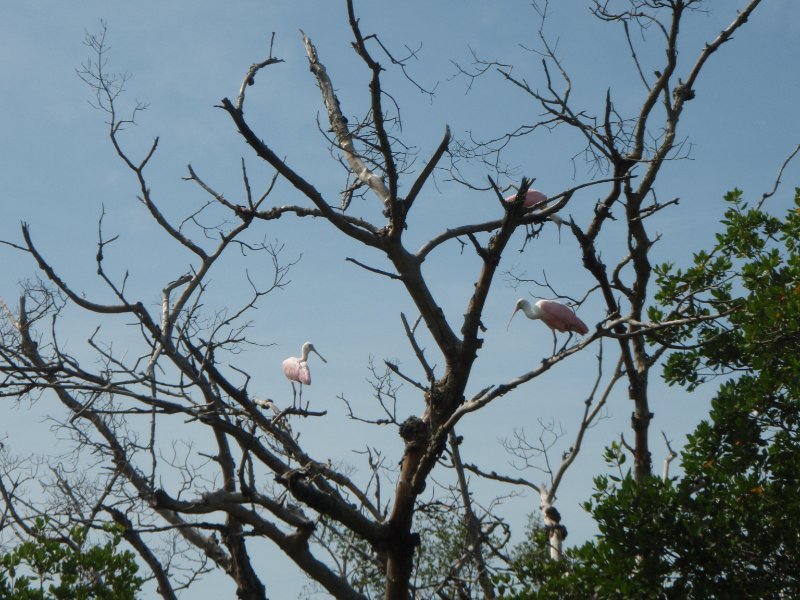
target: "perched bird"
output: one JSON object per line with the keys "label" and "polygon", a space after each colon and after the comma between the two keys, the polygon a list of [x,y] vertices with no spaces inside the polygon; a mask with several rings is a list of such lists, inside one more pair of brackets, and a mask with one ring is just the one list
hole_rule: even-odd
{"label": "perched bird", "polygon": [[561,516],[559,512],[556,508],[552,506],[548,506],[544,511],[545,517],[545,521],[550,520],[554,524],[558,524],[561,520]]}
{"label": "perched bird", "polygon": [[567,537],[567,529],[560,523],[561,516],[558,510],[552,506],[552,497],[544,484],[540,489],[541,507],[543,514],[543,520],[549,541],[550,551],[550,559],[559,561],[562,557],[563,540]]}
{"label": "perched bird", "polygon": [[[525,209],[529,210],[540,204],[547,202],[548,198],[545,194],[535,189],[529,189],[526,193],[523,201],[523,205]],[[557,225],[559,238],[560,243],[560,237],[561,227],[563,223],[563,219],[556,214],[551,214],[548,218]],[[515,200],[518,195],[514,194],[505,198],[505,202],[511,202]]]}
{"label": "perched bird", "polygon": [[551,330],[562,332],[575,332],[583,335],[588,333],[588,327],[570,308],[559,302],[551,300],[539,300],[533,306],[527,299],[519,299],[516,304],[508,323],[507,329],[516,313],[520,310],[531,320],[541,319]]}
{"label": "perched bird", "polygon": [[322,361],[326,363],[326,359],[320,355],[311,342],[307,342],[303,344],[300,357],[290,357],[284,360],[282,364],[283,371],[285,375],[292,383],[293,393],[294,391],[294,382],[300,383],[300,397],[302,397],[302,384],[311,385],[311,375],[308,367],[307,360],[310,353],[314,352]]}
{"label": "perched bird", "polygon": [[[534,189],[529,189],[526,193],[524,199],[523,204],[526,209],[530,209],[537,205],[547,201],[548,197],[543,193]],[[506,203],[516,200],[517,194],[513,194],[505,198]]]}

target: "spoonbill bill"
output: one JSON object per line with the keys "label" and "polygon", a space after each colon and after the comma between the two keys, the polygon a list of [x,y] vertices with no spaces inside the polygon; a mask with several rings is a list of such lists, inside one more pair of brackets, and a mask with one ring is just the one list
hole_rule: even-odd
{"label": "spoonbill bill", "polygon": [[588,332],[588,326],[576,315],[572,309],[557,301],[541,299],[532,305],[527,299],[519,299],[516,304],[508,323],[507,329],[516,313],[521,310],[531,320],[542,320],[552,331],[567,332],[574,332],[584,335]]}
{"label": "spoonbill bill", "polygon": [[300,357],[290,357],[284,360],[282,364],[283,372],[292,384],[293,394],[295,391],[294,382],[300,383],[300,400],[302,397],[302,385],[311,385],[311,376],[307,361],[310,353],[313,352],[324,362],[328,362],[319,353],[311,342],[307,342],[303,344]]}

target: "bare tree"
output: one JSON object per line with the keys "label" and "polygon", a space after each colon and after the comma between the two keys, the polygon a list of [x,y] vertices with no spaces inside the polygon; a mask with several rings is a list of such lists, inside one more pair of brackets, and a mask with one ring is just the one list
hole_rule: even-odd
{"label": "bare tree", "polygon": [[[462,72],[472,77],[499,71],[509,83],[524,91],[544,116],[535,124],[478,144],[453,140],[448,125],[420,169],[400,133],[399,110],[383,84],[384,63],[407,74],[407,60],[394,56],[377,35],[364,33],[350,0],[346,3],[354,50],[369,72],[369,112],[361,119],[348,118],[320,53],[305,33],[301,40],[328,119],[319,128],[332,155],[346,170],[338,199],[328,198],[249,124],[245,111],[247,90],[282,60],[272,53],[246,70],[238,95],[219,104],[247,145],[275,173],[267,190],[255,194],[242,161],[242,199],[233,202],[190,167],[187,176],[209,199],[177,225],[164,216],[146,174],[158,148],[157,138],[140,159],[125,150],[120,136],[144,106],[122,115],[119,102],[126,80],[107,71],[105,34],[87,37],[94,56],[79,73],[95,92],[96,106],[106,113],[112,147],[136,179],[140,202],[176,245],[192,257],[191,267],[161,287],[158,311],[127,291],[127,277],[107,273],[103,253],[116,238],[106,238],[99,220],[96,269],[111,295],[111,301],[89,300],[60,276],[56,265],[38,250],[28,225],[22,226],[22,242],[8,244],[35,259],[42,279],[27,284],[16,306],[5,305],[0,350],[3,397],[58,400],[71,415],[57,426],[71,437],[76,466],[87,460],[98,469],[53,472],[43,485],[63,492],[59,522],[117,523],[150,569],[163,598],[172,598],[210,568],[221,569],[235,581],[239,599],[264,598],[268,593],[248,551],[248,538],[269,539],[313,581],[338,598],[365,598],[380,589],[387,600],[424,596],[496,597],[491,575],[508,541],[505,526],[471,496],[469,473],[536,490],[556,559],[567,531],[554,505],[556,491],[617,381],[626,378],[633,410],[635,478],[651,476],[648,374],[666,347],[648,352],[646,336],[681,320],[679,312],[660,324],[647,321],[651,237],[646,220],[679,200],[658,201],[653,186],[663,166],[684,153],[677,131],[680,118],[707,59],[745,23],[760,1],[748,1],[727,28],[702,48],[687,73],[676,72],[680,23],[703,4],[698,0],[591,1],[596,17],[621,26],[646,93],[637,114],[620,115],[610,90],[598,114],[572,104],[570,78],[546,33],[548,3],[534,3],[542,18],[544,89],[535,88],[498,61],[480,60]],[[308,452],[297,433],[303,419],[327,417],[304,406],[280,409],[275,402],[255,399],[248,388],[250,376],[236,365],[235,356],[247,346],[250,312],[272,291],[285,285],[290,262],[283,261],[280,246],[266,243],[256,233],[288,217],[321,219],[389,262],[388,270],[347,259],[401,286],[416,305],[418,319],[401,318],[422,377],[387,361],[385,374],[373,367],[375,395],[384,416],[372,420],[351,410],[351,417],[396,430],[406,444],[400,463],[377,448],[365,451],[366,480]],[[603,188],[588,222],[567,221],[591,279],[575,306],[599,294],[608,312],[583,339],[569,338],[533,369],[467,397],[465,392],[482,345],[484,308],[502,258],[515,232],[524,229],[526,246],[556,211],[566,215],[573,197]],[[462,419],[605,338],[612,338],[619,350],[612,373],[604,375],[602,352],[598,351],[598,371],[570,449],[555,466],[546,461],[547,485],[507,476],[462,461],[456,427]],[[571,127],[583,137],[591,168],[586,180],[528,211],[522,203],[532,179],[513,182],[517,200],[504,201],[502,151],[517,137],[550,127]],[[497,219],[447,228],[414,251],[404,241],[409,215],[438,170],[455,182],[482,188],[497,201]],[[445,315],[423,272],[424,261],[447,243],[460,242],[475,253],[479,266],[461,316]],[[250,295],[209,316],[203,302],[215,264],[237,250],[251,257],[265,257],[272,270],[267,280],[246,275]],[[101,323],[134,323],[141,336],[137,346],[121,349],[97,333],[87,341],[94,360],[80,360],[61,345],[57,331],[66,311],[74,308],[96,316]],[[463,534],[449,569],[420,579],[414,553],[424,538],[415,526],[441,514],[458,514]],[[9,454],[0,480],[9,518],[19,523],[48,508],[29,501],[24,483],[11,475],[19,465]],[[158,432],[173,425],[198,428],[216,446],[213,455],[165,444]],[[649,76],[634,42],[636,28],[646,28],[662,41],[665,59]],[[394,376],[418,389],[427,407],[420,416],[397,415]],[[603,233],[611,227],[613,211],[627,238],[627,252],[611,262],[599,252]],[[278,179],[292,184],[312,205],[270,205],[270,193]],[[356,195],[380,204],[385,220],[376,223],[358,215],[350,202]],[[466,157],[486,163],[485,182],[463,179],[457,165]],[[549,444],[529,445],[521,434],[515,452],[525,461],[548,456]],[[430,476],[436,468],[454,470],[454,482],[441,488]],[[434,357],[419,342],[420,324],[436,344]],[[78,492],[76,474],[85,473]]]}

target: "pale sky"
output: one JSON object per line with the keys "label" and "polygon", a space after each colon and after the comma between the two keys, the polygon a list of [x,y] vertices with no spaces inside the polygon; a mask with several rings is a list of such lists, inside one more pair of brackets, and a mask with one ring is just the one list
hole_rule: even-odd
{"label": "pale sky", "polygon": [[[130,269],[130,290],[146,303],[156,303],[163,285],[185,273],[190,262],[152,222],[137,198],[135,180],[112,152],[102,114],[89,107],[91,93],[74,73],[91,53],[82,43],[85,31],[98,32],[101,18],[108,25],[109,69],[131,74],[122,103],[139,100],[150,105],[122,140],[135,157],[158,135],[161,141],[148,174],[154,198],[168,216],[179,221],[206,199],[195,186],[182,180],[188,164],[229,198],[242,198],[240,162],[244,156],[255,189],[264,186],[272,174],[240,139],[226,113],[213,105],[235,94],[249,65],[266,57],[270,33],[276,32],[274,53],[286,62],[261,72],[248,97],[247,116],[259,135],[335,202],[343,180],[341,168],[331,159],[315,124],[326,116],[304,56],[299,29],[310,35],[327,67],[347,115],[365,114],[370,73],[352,52],[344,2],[243,0],[225,5],[211,1],[63,2],[38,1],[6,5],[0,25],[0,240],[20,241],[19,221],[27,221],[40,250],[74,288],[99,301],[111,299],[95,274],[97,220],[105,207],[105,231],[121,239],[107,251],[107,268],[118,275]],[[366,411],[374,410],[367,370],[368,358],[397,360],[415,374],[418,369],[403,332],[399,312],[417,316],[399,284],[358,269],[347,256],[381,267],[383,262],[324,222],[286,218],[257,226],[259,236],[282,243],[287,261],[303,256],[291,273],[292,285],[265,298],[253,317],[253,337],[269,346],[247,349],[236,365],[253,372],[252,393],[284,404],[292,393],[280,370],[280,361],[311,339],[329,363],[312,362],[315,383],[305,393],[316,407],[330,408],[326,421],[305,424],[304,438],[317,456],[362,465],[354,451],[368,445],[381,447],[392,461],[399,461],[403,446],[393,430],[372,431],[347,423],[339,395]],[[661,201],[679,196],[681,203],[650,223],[652,234],[662,233],[653,261],[683,263],[714,240],[726,190],[739,186],[752,201],[771,188],[780,164],[800,141],[796,102],[800,95],[800,13],[794,0],[765,0],[745,27],[710,60],[685,111],[679,131],[690,157],[665,166],[656,188]],[[419,150],[417,169],[436,147],[447,124],[456,137],[492,137],[536,120],[541,109],[495,73],[486,74],[469,89],[452,62],[470,65],[470,47],[483,57],[514,65],[514,74],[536,87],[544,85],[538,56],[524,48],[537,48],[538,17],[528,2],[418,1],[356,3],[364,32],[377,33],[396,55],[419,48],[410,72],[424,86],[437,88],[433,101],[390,69],[385,86],[402,107],[403,141]],[[541,482],[541,474],[515,472],[498,441],[522,426],[535,438],[541,421],[562,427],[568,434],[555,449],[556,457],[569,446],[596,370],[591,350],[465,419],[458,427],[465,461]],[[557,2],[546,28],[572,78],[575,103],[600,114],[608,87],[620,113],[634,114],[644,95],[619,27],[600,24],[589,15],[588,2]],[[504,327],[517,297],[547,293],[533,286],[511,289],[500,274],[489,297],[484,322],[488,330],[467,394],[525,373],[549,352],[552,337],[543,325],[517,316],[508,333]],[[582,542],[596,533],[591,519],[579,505],[591,494],[593,476],[605,472],[601,448],[630,430],[631,405],[621,384],[610,399],[608,417],[588,433],[583,451],[562,484],[557,505],[569,530],[568,545]],[[503,157],[519,167],[519,176],[537,177],[535,187],[551,195],[590,179],[577,136],[543,131],[515,143]],[[440,174],[417,202],[406,239],[411,250],[447,227],[499,217],[493,193],[467,191]],[[565,232],[559,243],[552,225],[520,255],[521,237],[510,245],[501,267],[537,277],[543,273],[566,294],[581,295],[588,285],[573,238]],[[705,413],[713,384],[692,395],[661,385],[654,371],[651,391],[653,460],[658,471],[665,455],[662,430],[679,446]],[[458,323],[472,289],[478,261],[454,241],[424,264],[436,298],[453,323]],[[30,413],[5,401],[0,413],[0,440],[18,454],[51,452],[54,435],[41,417],[49,412],[45,399]],[[708,2],[709,12],[690,16],[683,30],[679,71],[685,72],[705,42],[713,39],[745,2]],[[270,598],[305,596],[301,571],[266,548],[255,544]],[[243,299],[243,266],[231,259],[212,274],[207,307],[212,311]],[[36,273],[32,259],[0,245],[0,298],[15,303],[17,282]],[[97,321],[82,315],[62,324],[61,340],[79,357]],[[520,531],[539,499],[526,495],[508,500],[501,511]],[[186,598],[233,597],[229,579],[213,574]],[[784,173],[783,186],[769,204],[781,214],[800,181],[800,163]],[[579,223],[587,223],[598,190],[578,194],[567,210]],[[400,392],[400,415],[421,413],[422,398],[407,384]],[[274,204],[310,204],[283,183],[274,193]],[[592,327],[604,317],[599,304],[586,303],[579,315]],[[377,200],[354,201],[354,213],[376,218]],[[478,498],[486,504],[504,489],[475,482]],[[474,180],[484,182],[486,173],[477,164],[466,169]],[[120,323],[117,344],[125,344],[124,326]],[[248,263],[255,274],[267,264]]]}

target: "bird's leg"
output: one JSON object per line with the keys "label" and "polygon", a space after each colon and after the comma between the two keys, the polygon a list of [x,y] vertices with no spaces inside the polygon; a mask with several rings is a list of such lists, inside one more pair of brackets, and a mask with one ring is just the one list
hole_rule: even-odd
{"label": "bird's leg", "polygon": [[553,338],[553,348],[552,355],[556,355],[557,345],[557,339],[556,332],[553,328],[553,330],[551,330]]}
{"label": "bird's leg", "polygon": [[302,385],[302,381],[299,385],[299,389],[298,404],[301,409],[303,408],[302,397],[303,383]]}
{"label": "bird's leg", "polygon": [[[296,408],[297,396],[297,392],[295,386],[294,381],[290,381],[291,384],[293,392],[293,408]],[[301,391],[302,389],[302,383],[301,385]]]}

